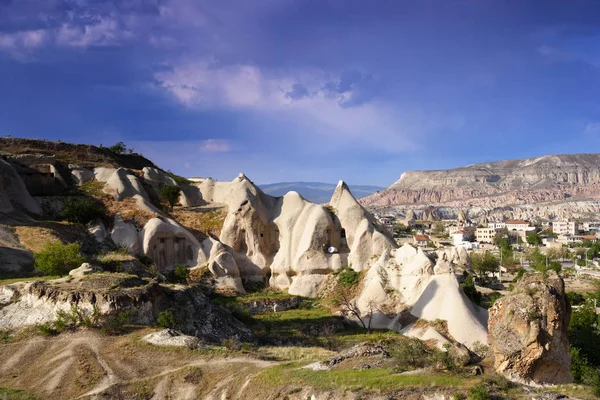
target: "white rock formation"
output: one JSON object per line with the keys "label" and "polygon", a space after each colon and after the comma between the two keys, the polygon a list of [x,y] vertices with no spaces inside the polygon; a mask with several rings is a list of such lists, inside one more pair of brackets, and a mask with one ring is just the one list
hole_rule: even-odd
{"label": "white rock formation", "polygon": [[91,223],[88,227],[88,231],[93,235],[97,242],[101,243],[105,240],[108,235],[108,234],[104,225],[102,221],[101,220],[97,220],[97,221]]}
{"label": "white rock formation", "polygon": [[85,183],[93,179],[94,179],[94,170],[86,168],[82,168],[73,165],[69,165],[70,170],[72,179],[75,184],[80,185]]}
{"label": "white rock formation", "polygon": [[23,181],[11,164],[0,158],[0,212],[9,212],[14,211],[16,204],[30,212],[36,214],[41,214],[42,212],[40,205],[28,192]]}
{"label": "white rock formation", "polygon": [[[368,268],[385,250],[393,250],[396,246],[392,239],[384,235],[375,225],[369,214],[358,203],[343,182],[339,184],[332,199],[333,212],[305,200],[296,191],[277,198],[265,194],[241,173],[233,182],[217,182],[209,178],[196,183],[205,201],[227,205],[229,210],[220,237],[220,242],[232,249],[242,282],[263,281],[270,276],[270,285],[283,289],[288,289],[289,293],[312,297],[316,296],[331,273],[351,263],[353,268],[358,271]],[[326,250],[332,246],[338,251],[331,254]]]}
{"label": "white rock formation", "polygon": [[117,246],[122,247],[126,249],[132,254],[139,254],[140,250],[140,243],[138,233],[134,225],[133,224],[124,222],[120,215],[116,215],[114,221],[114,226],[111,232],[111,238]]}

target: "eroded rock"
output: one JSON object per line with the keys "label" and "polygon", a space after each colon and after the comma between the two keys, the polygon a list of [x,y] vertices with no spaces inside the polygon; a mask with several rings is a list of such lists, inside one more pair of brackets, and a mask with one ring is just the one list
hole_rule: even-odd
{"label": "eroded rock", "polygon": [[539,273],[524,276],[517,284],[512,293],[496,301],[490,311],[488,340],[495,359],[494,365],[496,370],[512,380],[525,383],[542,384],[565,384],[573,381],[570,371],[570,357],[567,330],[571,315],[571,309],[565,294],[564,283],[561,277],[551,270],[546,275]]}

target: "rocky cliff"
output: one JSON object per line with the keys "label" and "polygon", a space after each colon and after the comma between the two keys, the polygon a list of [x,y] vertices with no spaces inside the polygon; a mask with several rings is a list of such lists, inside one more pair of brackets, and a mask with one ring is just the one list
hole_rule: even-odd
{"label": "rocky cliff", "polygon": [[561,277],[551,270],[546,274],[537,273],[524,276],[517,284],[512,293],[496,301],[490,311],[489,322],[489,343],[494,356],[494,365],[497,371],[512,380],[525,383],[542,384],[562,384],[571,383],[569,347],[567,332],[571,314],[571,309],[565,293],[564,283]]}
{"label": "rocky cliff", "polygon": [[[535,204],[541,208],[538,212],[550,215],[554,211],[551,203],[579,201],[585,203],[573,208],[572,212],[598,212],[598,203],[593,201],[600,195],[600,154],[576,154],[572,155],[555,155],[519,160],[508,160],[491,163],[477,164],[449,170],[415,171],[402,174],[399,180],[385,190],[360,200],[362,204],[370,207],[430,205],[453,207],[479,208],[488,211],[502,207]],[[548,203],[548,210],[539,203]]]}

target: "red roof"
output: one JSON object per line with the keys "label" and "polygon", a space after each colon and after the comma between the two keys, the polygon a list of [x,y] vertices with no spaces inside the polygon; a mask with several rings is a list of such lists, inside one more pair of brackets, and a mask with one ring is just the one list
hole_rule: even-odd
{"label": "red roof", "polygon": [[468,234],[468,232],[464,230],[461,230],[454,232],[454,234]]}
{"label": "red roof", "polygon": [[506,224],[509,225],[520,225],[525,224],[529,225],[529,222],[524,220],[512,220],[510,221],[506,221]]}
{"label": "red roof", "polygon": [[584,240],[595,240],[598,238],[594,235],[581,235],[581,238]]}
{"label": "red roof", "polygon": [[415,241],[429,241],[429,237],[425,235],[415,235],[414,237]]}

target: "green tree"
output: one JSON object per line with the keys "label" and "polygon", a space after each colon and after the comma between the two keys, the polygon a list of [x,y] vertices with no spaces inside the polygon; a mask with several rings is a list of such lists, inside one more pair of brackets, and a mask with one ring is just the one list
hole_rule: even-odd
{"label": "green tree", "polygon": [[171,210],[178,200],[181,190],[179,186],[166,184],[159,188],[159,199],[162,201],[167,203]]}
{"label": "green tree", "polygon": [[77,243],[63,244],[58,241],[56,242],[47,243],[43,250],[34,256],[35,262],[35,268],[39,271],[47,275],[65,275],[71,270],[80,266],[85,260],[80,251],[80,245]]}
{"label": "green tree", "polygon": [[496,256],[491,253],[487,252],[483,253],[473,253],[470,255],[471,261],[472,266],[475,272],[480,276],[485,276],[491,272],[498,272],[500,264],[499,260]]}
{"label": "green tree", "polygon": [[124,142],[121,141],[109,147],[109,150],[117,154],[123,154],[127,151],[126,146]]}
{"label": "green tree", "polygon": [[536,246],[538,246],[542,244],[542,237],[537,233],[531,233],[526,236],[526,240],[528,244]]}
{"label": "green tree", "polygon": [[69,197],[63,202],[62,209],[62,214],[63,218],[70,222],[75,223],[86,224],[92,221],[102,218],[106,215],[103,205],[91,198],[87,197]]}

